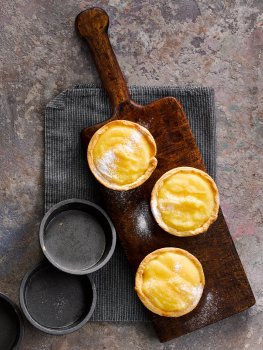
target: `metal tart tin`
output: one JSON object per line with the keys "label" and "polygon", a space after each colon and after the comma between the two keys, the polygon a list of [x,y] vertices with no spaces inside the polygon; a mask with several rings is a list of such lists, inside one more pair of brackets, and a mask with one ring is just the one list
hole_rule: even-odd
{"label": "metal tart tin", "polygon": [[57,269],[46,260],[29,271],[23,278],[20,289],[20,305],[28,321],[37,328],[47,333],[60,335],[73,332],[85,325],[92,315],[95,308],[97,298],[95,286],[89,276],[85,275],[80,276],[68,274]]}
{"label": "metal tart tin", "polygon": [[7,350],[18,350],[20,346],[23,337],[24,331],[23,320],[20,312],[17,306],[6,296],[0,293],[0,349]]}
{"label": "metal tart tin", "polygon": [[68,199],[53,206],[46,214],[41,222],[39,234],[41,247],[46,257],[54,266],[63,271],[73,274],[88,274],[98,270],[106,264],[113,254],[116,243],[116,231],[110,219],[104,210],[94,203],[85,200],[75,199]]}

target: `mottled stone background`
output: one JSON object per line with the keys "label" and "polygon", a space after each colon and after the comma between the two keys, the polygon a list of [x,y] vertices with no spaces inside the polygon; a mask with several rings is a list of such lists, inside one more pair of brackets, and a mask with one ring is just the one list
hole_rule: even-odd
{"label": "mottled stone background", "polygon": [[111,19],[110,36],[121,66],[129,84],[171,85],[198,84],[214,87],[216,94],[217,120],[217,180],[220,190],[223,210],[258,303],[248,311],[165,344],[159,344],[150,325],[144,324],[125,324],[91,323],[78,332],[70,335],[58,337],[45,335],[27,324],[22,350],[39,350],[122,349],[126,350],[141,349],[182,349],[250,349],[255,350],[263,348],[263,308],[262,279],[263,275],[262,214],[263,127],[262,123],[263,85],[263,0],[112,0],[108,1],[50,0],[0,0],[1,99],[0,142],[1,169],[0,174],[1,195],[0,200],[0,290],[18,302],[18,290],[22,276],[41,256],[38,243],[38,227],[43,211],[43,110],[48,101],[61,91],[77,83],[99,82],[98,77],[85,45],[79,40],[74,31],[74,17],[82,10],[90,6],[99,5],[108,11]]}

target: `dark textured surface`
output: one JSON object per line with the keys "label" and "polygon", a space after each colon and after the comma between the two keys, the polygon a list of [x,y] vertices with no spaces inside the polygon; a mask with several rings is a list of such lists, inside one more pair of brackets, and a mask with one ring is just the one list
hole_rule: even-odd
{"label": "dark textured surface", "polygon": [[91,315],[96,301],[96,294],[93,289],[92,283],[87,276],[77,276],[65,273],[55,268],[49,263],[45,261],[36,267],[34,267],[24,277],[20,292],[20,301],[26,316],[32,324],[44,331],[53,334],[65,334],[78,329],[87,322]]}
{"label": "dark textured surface", "polygon": [[80,11],[92,5],[102,6],[109,12],[111,19],[110,38],[129,85],[176,85],[191,84],[212,86],[215,90],[217,113],[217,181],[220,191],[222,208],[240,256],[256,296],[257,304],[248,311],[164,345],[159,344],[150,325],[134,324],[90,323],[79,332],[63,337],[48,336],[27,325],[23,350],[62,350],[103,349],[108,348],[129,350],[150,348],[154,350],[193,349],[242,349],[261,350],[263,341],[262,334],[263,299],[262,288],[262,171],[262,96],[263,2],[259,0],[179,0],[168,1],[96,0],[67,0],[60,2],[53,0],[21,0],[1,1],[1,29],[0,34],[1,48],[0,78],[1,102],[0,174],[1,178],[0,215],[0,290],[17,302],[19,284],[24,273],[41,258],[38,239],[38,226],[44,212],[43,169],[44,158],[43,147],[43,113],[45,105],[55,96],[66,88],[79,83],[99,82],[94,66],[85,47],[76,36],[73,25],[75,17]]}
{"label": "dark textured surface", "polygon": [[[92,200],[104,206],[105,202],[100,200],[99,186],[88,169],[85,154],[82,150],[80,139],[80,131],[85,127],[104,121],[110,117],[110,109],[107,97],[104,91],[100,88],[84,86],[79,86],[73,89],[65,91],[50,102],[45,111],[45,195],[46,209],[63,199],[72,198],[82,198]],[[122,250],[118,245],[111,261],[104,268],[92,276],[97,287],[98,295],[98,303],[92,319],[98,321],[132,321],[149,320],[148,316],[138,299],[134,290],[134,275],[132,274]],[[132,97],[139,103],[144,104],[168,96],[175,96],[183,104],[203,155],[204,160],[211,175],[215,176],[215,130],[214,93],[212,89],[206,88],[184,88],[168,87],[164,88],[130,87]],[[122,205],[129,203],[123,191],[119,199],[112,198],[112,203],[118,212],[117,225],[121,222],[132,222],[137,233],[148,236],[155,227],[150,227],[153,219],[145,209],[149,210],[149,202],[144,205],[139,204],[134,218],[128,217]],[[156,116],[150,113],[148,120],[141,118],[138,122],[148,128]],[[139,198],[133,198],[135,204]],[[125,192],[132,195],[134,191]],[[146,221],[146,228],[142,225]],[[170,119],[176,119],[173,115]]]}

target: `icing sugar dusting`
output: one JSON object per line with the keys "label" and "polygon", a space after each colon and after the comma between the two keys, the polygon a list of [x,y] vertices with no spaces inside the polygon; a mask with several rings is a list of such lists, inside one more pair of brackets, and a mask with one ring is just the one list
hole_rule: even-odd
{"label": "icing sugar dusting", "polygon": [[180,287],[181,290],[188,293],[189,295],[191,293],[191,289],[185,284],[181,284]]}
{"label": "icing sugar dusting", "polygon": [[150,237],[152,233],[152,221],[149,204],[147,201],[142,201],[138,206],[134,214],[134,218],[133,219],[136,230],[136,233],[144,237]]}
{"label": "icing sugar dusting", "polygon": [[180,263],[176,263],[174,266],[174,270],[175,272],[179,272],[182,268],[182,265]]}
{"label": "icing sugar dusting", "polygon": [[193,287],[191,293],[193,298],[196,299],[201,296],[202,292],[203,292],[203,288],[202,285],[198,285],[198,286]]}
{"label": "icing sugar dusting", "polygon": [[130,153],[133,153],[138,146],[142,140],[143,135],[138,131],[132,131],[131,135],[130,136],[127,141],[123,144],[119,145],[120,148],[123,147]]}
{"label": "icing sugar dusting", "polygon": [[130,140],[135,143],[140,143],[142,139],[142,134],[138,131],[133,131],[130,136]]}
{"label": "icing sugar dusting", "polygon": [[203,288],[201,284],[197,286],[191,287],[185,284],[181,284],[180,287],[181,291],[182,291],[188,294],[190,298],[193,302],[200,298],[202,294],[203,290]]}
{"label": "icing sugar dusting", "polygon": [[116,164],[117,158],[116,153],[120,152],[124,151],[123,150],[130,155],[134,153],[136,149],[137,148],[138,148],[143,136],[139,131],[132,131],[129,138],[125,140],[114,148],[111,149],[105,152],[105,154],[99,159],[97,159],[96,164],[98,171],[104,175],[110,177],[112,177],[114,173],[116,170]]}
{"label": "icing sugar dusting", "polygon": [[113,202],[114,200],[116,204],[117,205],[119,210],[123,210],[127,208],[130,204],[130,202],[134,202],[134,194],[135,190],[123,191],[113,191],[106,188],[104,189],[106,193],[107,192]]}
{"label": "icing sugar dusting", "polygon": [[112,150],[108,150],[101,158],[97,160],[96,165],[99,171],[103,174],[109,176],[113,173],[116,167],[115,160],[116,162],[116,157],[114,151]]}
{"label": "icing sugar dusting", "polygon": [[[200,307],[198,311],[198,313],[193,313],[193,317],[187,322],[187,326],[191,328],[193,330],[207,324],[207,322],[211,323],[212,319],[216,319],[218,312],[218,307],[220,300],[216,292],[214,291],[209,291],[206,296],[203,296],[200,301]],[[197,290],[196,293],[198,292]]]}
{"label": "icing sugar dusting", "polygon": [[140,217],[138,221],[138,228],[140,231],[144,231],[148,229],[148,225],[146,219],[144,215],[140,215]]}
{"label": "icing sugar dusting", "polygon": [[173,204],[171,204],[161,203],[160,205],[160,209],[163,211],[167,211],[172,212],[174,211],[174,207]]}
{"label": "icing sugar dusting", "polygon": [[146,129],[150,129],[150,127],[153,121],[154,121],[154,117],[149,118],[148,116],[147,120],[142,119],[138,119],[137,123],[146,128]]}

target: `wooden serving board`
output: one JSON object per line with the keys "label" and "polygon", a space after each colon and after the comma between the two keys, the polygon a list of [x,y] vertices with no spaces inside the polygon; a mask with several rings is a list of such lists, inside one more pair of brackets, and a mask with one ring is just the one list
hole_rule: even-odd
{"label": "wooden serving board", "polygon": [[149,179],[141,186],[131,191],[113,191],[101,186],[102,194],[106,208],[114,224],[131,267],[135,273],[140,263],[146,255],[155,250],[164,247],[176,247],[185,249],[197,257],[203,265],[206,281],[203,295],[198,305],[190,314],[177,318],[168,318],[159,316],[149,312],[159,339],[163,342],[180,336],[225,318],[249,308],[255,303],[255,299],[236,250],[221,210],[217,220],[206,233],[194,237],[180,238],[168,234],[159,227],[152,216],[150,208],[150,197],[152,189],[157,180],[167,171],[178,166],[189,166],[206,170],[186,117],[180,105],[176,99],[171,97],[164,98],[145,106],[138,105],[130,99],[127,87],[109,43],[107,35],[108,21],[105,12],[99,9],[92,9],[84,12],[77,17],[76,24],[78,31],[87,40],[104,85],[110,97],[114,112],[112,118],[103,123],[84,129],[81,134],[83,142],[87,146],[94,132],[107,122],[118,119],[125,119],[146,126],[153,136],[157,145],[157,152],[158,166]]}

